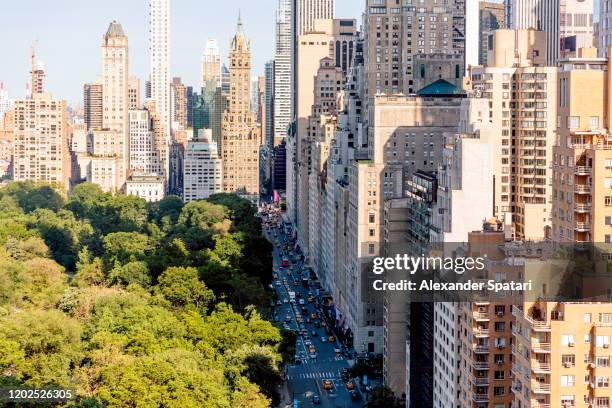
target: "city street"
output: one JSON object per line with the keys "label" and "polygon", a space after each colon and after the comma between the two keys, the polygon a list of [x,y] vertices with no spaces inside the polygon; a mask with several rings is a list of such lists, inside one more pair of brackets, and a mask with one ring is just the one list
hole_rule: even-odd
{"label": "city street", "polygon": [[298,333],[296,345],[296,361],[286,367],[286,381],[283,387],[281,407],[293,407],[297,399],[297,407],[307,407],[318,406],[326,408],[363,407],[365,400],[358,383],[358,379],[351,379],[354,396],[347,386],[349,362],[341,352],[342,348],[334,333],[325,325],[325,321],[322,317],[321,299],[317,297],[316,290],[311,287],[309,279],[303,279],[302,272],[303,266],[288,243],[285,229],[279,220],[280,228],[263,228],[267,237],[274,246],[274,288],[278,296],[278,300],[274,309],[274,318],[287,329],[293,330]]}

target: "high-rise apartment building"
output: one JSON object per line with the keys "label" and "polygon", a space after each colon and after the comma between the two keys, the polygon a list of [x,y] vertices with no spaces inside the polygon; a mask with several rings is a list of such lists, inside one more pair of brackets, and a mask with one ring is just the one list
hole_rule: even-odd
{"label": "high-rise apartment building", "polygon": [[204,88],[209,81],[215,82],[216,86],[221,86],[221,71],[220,54],[217,42],[217,40],[213,38],[208,38],[205,49],[202,56],[201,67],[201,78],[200,87]]}
{"label": "high-rise apartment building", "polygon": [[309,265],[325,287],[330,287],[328,280],[332,278],[322,264],[322,232],[321,225],[323,221],[322,211],[324,204],[324,186],[326,178],[325,166],[329,156],[331,140],[335,137],[338,109],[338,97],[343,88],[343,73],[341,68],[336,66],[333,58],[327,57],[320,60],[320,65],[315,77],[313,90],[314,100],[308,120],[308,134],[304,147],[310,151],[310,171],[307,175],[309,190],[307,208],[309,215],[308,253],[310,257]]}
{"label": "high-rise apartment building", "polygon": [[180,78],[175,77],[172,81],[171,86],[171,100],[172,104],[171,109],[171,116],[173,124],[173,129],[175,123],[184,130],[187,126],[187,97],[186,88]]}
{"label": "high-rise apartment building", "polygon": [[31,95],[44,92],[45,78],[45,69],[44,62],[36,60],[36,44],[34,44],[31,49]]}
{"label": "high-rise apartment building", "polygon": [[[113,156],[109,155],[108,160],[115,159],[116,163],[112,166],[106,166],[106,168],[112,167],[115,178],[114,182],[110,187],[110,191],[118,191],[123,188],[127,176],[129,165],[128,109],[128,39],[119,23],[113,20],[103,38],[102,53],[102,129],[110,132],[114,132],[115,136],[113,143]],[[105,140],[111,137],[106,131],[103,136]]]}
{"label": "high-rise apartment building", "polygon": [[223,165],[220,157],[218,153],[217,145],[212,138],[212,133],[210,129],[200,130],[197,138],[187,143],[184,159],[183,186],[183,199],[185,202],[204,199],[223,191],[222,185],[223,181]]}
{"label": "high-rise apartment building", "polygon": [[[165,144],[169,146],[170,142],[171,114],[170,64],[170,0],[149,0],[150,10],[149,14],[150,18],[150,71],[151,97],[155,102],[155,106],[158,117],[165,134]],[[169,149],[167,146],[164,153],[166,156],[162,158],[163,167],[163,174],[166,178],[169,173],[167,165],[170,162],[167,156]]]}
{"label": "high-rise apartment building", "polygon": [[137,77],[133,76],[129,76],[128,81],[128,110],[137,110],[141,108],[141,98],[140,81]]}
{"label": "high-rise apartment building", "polygon": [[222,120],[221,139],[221,147],[223,166],[223,192],[235,193],[254,201],[259,198],[259,153],[260,141],[259,128],[255,125],[251,107],[251,52],[250,43],[244,35],[242,22],[239,15],[236,33],[231,43],[229,59],[230,69],[228,104]]}
{"label": "high-rise apartment building", "polygon": [[612,243],[612,194],[610,190],[612,183],[612,145],[609,135],[610,131],[612,79],[608,70],[612,67],[611,59],[596,58],[595,48],[581,50],[579,57],[563,61],[559,74],[558,125],[558,135],[553,151],[552,222],[553,240],[563,242],[589,242]]}
{"label": "high-rise apartment building", "polygon": [[56,183],[68,190],[69,185],[70,171],[71,166],[68,148],[67,106],[65,101],[55,100],[49,93],[34,93],[31,99],[14,101],[14,114],[13,179],[17,181],[29,180]]}
{"label": "high-rise apartment building", "polygon": [[84,85],[84,120],[88,130],[91,129],[101,129],[103,124],[103,90],[102,79],[98,78],[100,82],[89,83]]}
{"label": "high-rise apartment building", "polygon": [[506,12],[504,3],[498,3],[486,1],[479,1],[479,45],[480,49],[479,54],[479,65],[487,65],[487,58],[489,38],[493,31],[506,28],[505,12]]}
{"label": "high-rise apartment building", "polygon": [[[366,72],[366,95],[374,95],[378,93],[393,94],[412,94],[419,90],[414,81],[419,77],[431,76],[428,72],[426,64],[416,62],[414,57],[432,54],[438,54],[450,59],[453,69],[451,75],[435,76],[433,80],[444,79],[460,87],[465,65],[465,2],[461,0],[453,0],[444,4],[431,0],[422,1],[416,6],[399,7],[395,0],[368,0],[366,12],[364,16],[364,61]],[[459,55],[455,60],[450,56],[454,54]],[[421,88],[427,85],[420,83]]]}
{"label": "high-rise apartment building", "polygon": [[511,14],[508,19],[509,28],[516,30],[524,30],[533,29],[537,31],[543,31],[545,34],[545,43],[546,47],[544,56],[547,66],[556,66],[560,55],[560,13],[561,3],[565,0],[509,0]]}
{"label": "high-rise apartment building", "polygon": [[213,140],[221,150],[221,133],[223,117],[225,111],[228,105],[228,96],[223,92],[222,88],[210,80],[202,90],[202,94],[196,97],[195,105],[193,111],[193,129],[194,135],[197,135],[198,131],[202,129],[211,129]]}
{"label": "high-rise apartment building", "polygon": [[556,139],[557,67],[546,66],[546,33],[532,30],[496,30],[493,35],[493,44],[488,55],[488,67],[477,67],[471,70],[472,87],[489,101],[489,118],[501,138],[496,140],[495,153],[499,159],[495,164],[495,217],[503,220],[506,225],[512,224],[515,239],[541,239],[550,236],[551,218],[551,196],[552,172],[550,168],[552,161],[552,147]]}
{"label": "high-rise apartment building", "polygon": [[274,112],[273,133],[270,138],[270,143],[274,146],[278,145],[287,135],[288,128],[292,119],[292,99],[293,95],[292,86],[293,73],[292,68],[293,42],[292,29],[292,0],[279,0],[276,15],[276,46],[272,72],[274,80],[273,92],[274,108]]}

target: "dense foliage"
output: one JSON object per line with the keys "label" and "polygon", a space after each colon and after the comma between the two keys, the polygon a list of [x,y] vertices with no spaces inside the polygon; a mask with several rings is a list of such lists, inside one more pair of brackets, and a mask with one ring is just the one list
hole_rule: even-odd
{"label": "dense foliage", "polygon": [[88,183],[77,186],[68,197],[51,187],[25,183],[13,183],[0,190],[0,385],[56,386],[76,388],[78,399],[69,406],[90,407],[266,407],[277,402],[276,386],[280,380],[279,363],[288,346],[277,329],[259,315],[258,306],[266,304],[272,263],[270,244],[261,236],[261,225],[250,203],[234,196],[222,195],[184,205],[178,197],[169,197],[158,203],[148,204],[139,198],[104,193],[96,186]]}

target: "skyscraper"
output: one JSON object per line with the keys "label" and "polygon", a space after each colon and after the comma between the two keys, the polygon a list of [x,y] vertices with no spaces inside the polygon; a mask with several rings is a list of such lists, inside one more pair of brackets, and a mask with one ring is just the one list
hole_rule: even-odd
{"label": "skyscraper", "polygon": [[228,106],[223,117],[221,137],[221,145],[223,165],[223,192],[235,193],[255,201],[259,195],[259,128],[255,126],[250,105],[251,101],[251,53],[250,42],[244,37],[242,21],[239,15],[236,33],[231,43],[229,59],[230,69]]}
{"label": "skyscraper", "polygon": [[510,28],[517,30],[535,29],[546,33],[546,64],[549,66],[556,66],[559,59],[560,51],[560,8],[562,0],[509,0],[511,13],[509,21]]}
{"label": "skyscraper", "polygon": [[594,7],[593,0],[561,0],[559,21],[560,27],[560,38],[561,42],[560,55],[561,58],[575,56],[579,48],[594,47]]}
{"label": "skyscraper", "polygon": [[[165,132],[165,144],[168,145],[170,138],[170,126],[171,122],[170,113],[170,104],[171,100],[170,91],[170,0],[150,0],[150,68],[151,98],[155,101],[155,105],[162,128]],[[168,158],[167,156],[168,148],[165,154],[162,158],[164,176],[168,177]]]}
{"label": "skyscraper", "polygon": [[183,199],[185,202],[196,200],[206,199],[212,195],[222,192],[222,165],[221,158],[219,157],[217,144],[212,139],[212,134],[210,129],[203,129],[198,132],[198,137],[193,140],[188,142],[185,152],[183,179]]}
{"label": "skyscraper", "polygon": [[[117,191],[123,188],[127,175],[129,164],[128,110],[128,39],[119,23],[113,20],[104,36],[102,48],[102,84],[103,88],[102,111],[102,128],[115,133],[114,152],[107,160],[115,159],[115,179],[112,189]],[[105,138],[111,137],[105,134]]]}
{"label": "skyscraper", "polygon": [[279,144],[287,134],[287,130],[291,121],[292,101],[292,25],[291,0],[279,0],[276,15],[276,46],[273,70],[274,80],[274,106],[273,133],[270,137],[270,142],[275,146]]}
{"label": "skyscraper", "polygon": [[42,93],[44,92],[44,80],[46,75],[45,70],[44,63],[41,61],[37,61],[36,56],[36,43],[33,43],[31,50],[31,94]]}
{"label": "skyscraper", "polygon": [[222,92],[226,94],[230,93],[230,72],[228,68],[224,63],[221,68],[221,84]]}
{"label": "skyscraper", "polygon": [[84,120],[88,130],[93,129],[102,129],[102,103],[103,87],[101,82],[95,82],[84,84]]}
{"label": "skyscraper", "polygon": [[264,132],[264,136],[265,144],[270,147],[274,146],[274,139],[273,135],[275,123],[274,109],[275,86],[274,88],[275,76],[275,63],[273,59],[265,64],[265,86],[264,105],[266,120]]}
{"label": "skyscraper", "polygon": [[206,43],[206,47],[202,56],[201,67],[201,88],[205,88],[207,81],[212,81],[219,86],[221,85],[221,73],[220,54],[217,42],[217,40],[213,38],[209,38]]}

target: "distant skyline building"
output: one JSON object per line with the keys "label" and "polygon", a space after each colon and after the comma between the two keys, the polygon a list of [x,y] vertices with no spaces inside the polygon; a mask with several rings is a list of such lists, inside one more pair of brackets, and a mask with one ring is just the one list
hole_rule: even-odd
{"label": "distant skyline building", "polygon": [[272,147],[274,142],[273,133],[274,135],[275,117],[274,115],[275,111],[274,105],[275,89],[274,85],[275,79],[275,63],[273,59],[265,64],[265,91],[264,98],[266,121],[264,132],[264,138],[266,146]]}
{"label": "distant skyline building", "polygon": [[292,99],[293,95],[292,86],[292,52],[293,48],[292,25],[292,0],[279,0],[276,12],[276,36],[275,53],[273,69],[274,81],[273,91],[274,109],[272,133],[270,136],[270,143],[275,146],[279,144],[287,135],[287,131],[292,119]]}
{"label": "distant skyline building", "polygon": [[187,126],[187,105],[188,105],[186,88],[180,77],[174,77],[171,84],[171,100],[172,104],[171,106],[172,128],[177,125],[184,130]]}
{"label": "distant skyline building", "polygon": [[203,129],[198,132],[198,136],[193,140],[188,142],[185,152],[184,162],[183,185],[183,201],[187,202],[195,200],[208,199],[211,195],[223,192],[222,184],[223,180],[222,174],[223,168],[221,159],[218,152],[218,146],[212,139],[212,133],[210,129]]}
{"label": "distant skyline building", "polygon": [[201,78],[200,87],[203,89],[208,81],[214,81],[219,87],[221,84],[221,67],[219,47],[218,48],[217,40],[213,38],[208,38],[205,49],[202,56],[201,67]]}
{"label": "distant skyline building", "polygon": [[[150,0],[150,67],[151,97],[154,101],[161,125],[165,133],[165,144],[169,146],[171,119],[170,114],[171,110],[170,79],[170,0]],[[162,162],[164,166],[164,176],[168,177],[168,148],[166,148]]]}
{"label": "distant skyline building", "polygon": [[132,76],[128,76],[128,110],[136,110],[141,108],[141,86],[139,78]]}
{"label": "distant skyline building", "polygon": [[130,151],[130,169],[133,173],[140,174],[154,174],[156,175],[160,173],[160,166],[159,153],[156,148],[154,131],[151,127],[151,117],[148,110],[144,109],[140,110],[133,110],[129,112],[129,129]]}
{"label": "distant skyline building", "polygon": [[244,35],[242,22],[239,15],[236,33],[231,43],[229,58],[230,67],[228,105],[223,117],[221,135],[221,148],[223,164],[223,191],[227,193],[234,193],[254,201],[259,198],[259,150],[260,144],[259,127],[255,124],[251,106],[251,48],[250,43]]}
{"label": "distant skyline building", "polygon": [[295,25],[294,34],[296,37],[315,30],[315,20],[320,19],[333,19],[335,16],[335,0],[290,0],[294,2],[295,12],[294,10]]}
{"label": "distant skyline building", "polygon": [[5,113],[12,107],[14,102],[10,99],[9,98],[8,91],[4,88],[4,84],[0,82],[0,129],[3,122]]}
{"label": "distant skyline building", "polygon": [[52,95],[47,93],[35,93],[30,99],[16,100],[14,107],[15,111],[14,120],[14,157],[13,180],[18,181],[30,180],[57,183],[67,190],[70,176],[70,158],[68,150],[68,139],[67,106],[65,101],[53,99]]}
{"label": "distant skyline building", "polygon": [[229,94],[230,90],[230,72],[226,64],[223,64],[221,68],[221,86],[223,93],[228,94]]}
{"label": "distant skyline building", "polygon": [[[129,166],[128,110],[128,39],[123,30],[122,25],[113,20],[104,36],[102,48],[102,85],[103,89],[102,96],[102,129],[114,132],[115,136],[113,141],[114,153],[108,155],[107,161],[117,160],[114,165],[106,168],[113,167],[115,179],[111,187],[112,192],[123,189]],[[104,138],[112,138],[107,133]]]}

